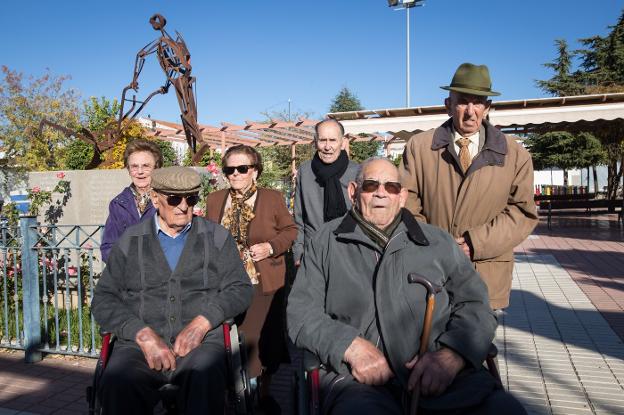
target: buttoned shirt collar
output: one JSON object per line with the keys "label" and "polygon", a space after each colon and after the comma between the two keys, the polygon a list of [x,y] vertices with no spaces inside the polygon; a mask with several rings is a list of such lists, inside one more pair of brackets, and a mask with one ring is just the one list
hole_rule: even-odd
{"label": "buttoned shirt collar", "polygon": [[471,135],[467,137],[462,136],[453,125],[453,143],[455,151],[459,155],[460,148],[457,143],[457,140],[464,138],[468,138],[470,141],[468,148],[471,158],[473,158],[477,155],[479,150],[479,146],[480,132],[478,131]]}
{"label": "buttoned shirt collar", "polygon": [[161,232],[166,235],[174,239],[187,232],[191,227],[192,221],[191,221],[177,234],[175,236],[168,233],[163,229],[161,227],[159,222],[160,218],[158,214],[156,214],[155,217],[156,234],[158,235]]}

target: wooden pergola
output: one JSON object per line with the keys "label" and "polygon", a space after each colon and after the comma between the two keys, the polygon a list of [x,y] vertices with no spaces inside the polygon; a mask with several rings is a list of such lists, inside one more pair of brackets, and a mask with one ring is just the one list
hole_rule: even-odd
{"label": "wooden pergola", "polygon": [[[300,118],[295,121],[282,121],[272,120],[268,122],[262,122],[246,121],[244,125],[238,125],[226,122],[222,122],[220,127],[205,125],[200,125],[203,141],[210,146],[211,150],[218,149],[223,153],[229,147],[234,145],[243,144],[255,147],[278,146],[291,146],[291,163],[293,174],[296,170],[295,162],[296,152],[296,146],[302,144],[310,144],[314,139],[314,127],[320,120]],[[181,124],[152,119],[141,119],[142,124],[148,125],[148,134],[162,139],[181,140],[186,140],[183,128]],[[345,134],[349,142],[384,140],[383,136],[375,133],[355,134]]]}

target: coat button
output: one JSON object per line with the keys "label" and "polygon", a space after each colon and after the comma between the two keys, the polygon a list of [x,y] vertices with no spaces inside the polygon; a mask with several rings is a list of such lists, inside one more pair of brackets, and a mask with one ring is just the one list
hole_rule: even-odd
{"label": "coat button", "polygon": [[170,321],[173,322],[175,321],[175,316],[170,316]]}
{"label": "coat button", "polygon": [[173,344],[175,343],[175,337],[171,337],[170,339],[170,343]]}
{"label": "coat button", "polygon": [[175,300],[175,296],[171,296],[170,299],[171,302],[174,302]]}

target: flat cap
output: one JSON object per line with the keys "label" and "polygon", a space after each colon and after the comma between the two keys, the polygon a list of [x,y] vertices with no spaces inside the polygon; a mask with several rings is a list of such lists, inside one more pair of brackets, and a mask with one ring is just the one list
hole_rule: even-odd
{"label": "flat cap", "polygon": [[177,194],[179,195],[199,192],[201,185],[201,179],[199,173],[189,167],[173,166],[154,170],[151,177],[151,185],[152,189],[160,193],[167,194]]}

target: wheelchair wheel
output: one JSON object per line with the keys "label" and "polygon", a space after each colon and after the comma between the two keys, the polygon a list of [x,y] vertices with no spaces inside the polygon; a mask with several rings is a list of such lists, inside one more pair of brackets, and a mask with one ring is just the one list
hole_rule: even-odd
{"label": "wheelchair wheel", "polygon": [[92,383],[92,385],[86,388],[86,397],[88,405],[88,415],[98,415],[102,412],[101,404],[99,400],[97,392],[99,387],[100,380],[103,374],[104,367],[103,363],[100,358],[97,363]]}
{"label": "wheelchair wheel", "polygon": [[238,332],[237,326],[233,325],[230,329],[230,341],[231,347],[230,362],[231,384],[234,389],[229,391],[229,399],[230,413],[238,415],[245,415],[253,413],[253,403],[251,387],[245,368],[247,361],[246,350],[244,346],[244,335]]}

